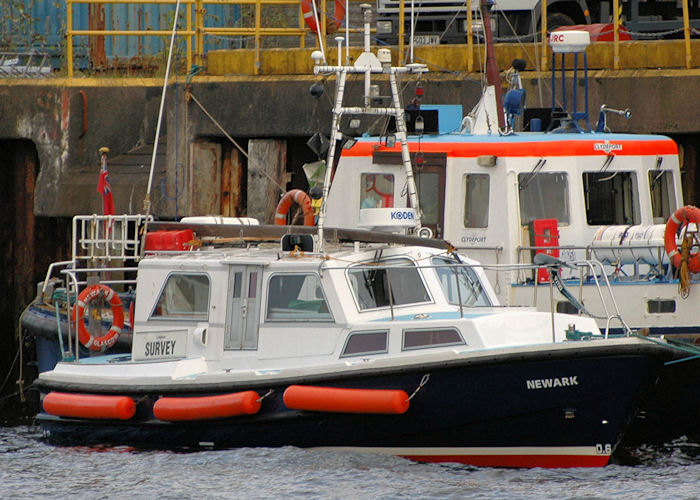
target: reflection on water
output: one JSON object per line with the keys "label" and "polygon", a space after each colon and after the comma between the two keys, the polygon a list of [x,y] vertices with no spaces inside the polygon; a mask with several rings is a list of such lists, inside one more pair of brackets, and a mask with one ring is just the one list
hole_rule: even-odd
{"label": "reflection on water", "polygon": [[290,447],[275,449],[264,448],[180,453],[161,451],[139,451],[126,447],[105,448],[55,447],[43,443],[40,429],[30,426],[0,427],[0,498],[64,498],[70,496],[81,498],[122,498],[126,497],[175,499],[188,498],[333,498],[344,499],[367,498],[509,498],[601,498],[697,498],[700,494],[700,444],[685,438],[661,445],[639,447],[621,454],[626,462],[640,465],[611,465],[602,469],[539,469],[523,470],[478,468],[453,464],[421,464],[396,457],[307,450]]}

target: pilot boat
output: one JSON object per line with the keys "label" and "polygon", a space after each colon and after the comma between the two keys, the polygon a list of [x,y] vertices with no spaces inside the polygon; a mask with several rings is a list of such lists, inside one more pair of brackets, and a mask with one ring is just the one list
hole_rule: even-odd
{"label": "pilot boat", "polygon": [[[540,467],[603,466],[608,462],[636,410],[640,396],[651,387],[670,349],[634,336],[604,337],[591,317],[498,306],[497,297],[480,267],[443,241],[396,234],[327,228],[321,241],[316,227],[152,223],[144,241],[147,249],[158,241],[159,250],[146,250],[136,270],[132,352],[80,357],[59,363],[36,380],[44,410],[36,417],[51,443],[197,449],[260,446],[292,446],[394,454],[422,461],[449,461],[485,466]],[[107,297],[112,288],[99,282],[80,288]],[[78,217],[75,225],[104,223],[104,216]],[[189,246],[161,244],[184,236]]]}

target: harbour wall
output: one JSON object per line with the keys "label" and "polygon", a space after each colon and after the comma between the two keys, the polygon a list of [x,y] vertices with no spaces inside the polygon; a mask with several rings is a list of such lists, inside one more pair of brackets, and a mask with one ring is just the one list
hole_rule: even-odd
{"label": "harbour wall", "polygon": [[[110,147],[110,177],[118,213],[140,211],[148,183],[162,86],[160,79],[104,79],[6,80],[0,83],[0,149],[15,141],[28,141],[36,149],[38,168],[33,206],[35,217],[70,217],[77,213],[99,213],[102,201],[95,191],[100,147]],[[203,209],[217,214],[217,205],[200,206],[194,196],[221,191],[221,179],[196,178],[199,170],[208,170],[215,177],[232,150],[240,155],[237,161],[244,170],[251,160],[238,150],[247,151],[249,141],[270,141],[283,152],[284,170],[276,177],[279,184],[303,184],[301,165],[317,158],[304,144],[317,131],[329,136],[334,77],[288,76],[195,77],[188,85],[184,78],[173,79],[168,86],[165,110],[153,173],[151,199],[154,215],[169,219]],[[686,203],[697,203],[700,195],[694,181],[700,130],[700,100],[693,94],[700,85],[700,70],[597,70],[588,72],[590,121],[594,125],[600,105],[633,111],[629,121],[611,114],[608,127],[617,132],[669,134],[681,147]],[[465,114],[480,98],[481,85],[479,75],[457,75],[437,73],[423,76],[424,104],[460,104]],[[525,71],[523,78],[528,108],[549,108],[551,101],[551,74]],[[351,102],[360,100],[362,81],[347,84]],[[317,81],[323,82],[324,95],[313,98],[308,89]],[[409,102],[414,93],[413,82],[405,82],[404,101]],[[210,145],[217,145],[210,160],[200,150],[211,150]],[[583,89],[579,87],[579,110],[583,105]],[[237,200],[235,205],[242,210],[245,201]],[[203,165],[213,160],[220,165]]]}

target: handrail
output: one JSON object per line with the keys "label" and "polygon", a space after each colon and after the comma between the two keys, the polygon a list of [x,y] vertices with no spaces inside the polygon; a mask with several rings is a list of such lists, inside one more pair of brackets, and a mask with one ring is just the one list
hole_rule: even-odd
{"label": "handrail", "polygon": [[[255,74],[259,74],[260,62],[261,36],[298,36],[300,47],[305,47],[305,37],[308,31],[305,27],[299,0],[180,0],[185,6],[184,13],[186,28],[177,30],[177,35],[186,38],[186,49],[187,71],[192,69],[193,63],[202,65],[204,58],[204,35],[233,36],[253,36],[255,41]],[[73,40],[74,36],[166,36],[172,34],[170,29],[133,29],[124,30],[114,29],[73,29],[73,4],[99,5],[104,4],[136,4],[175,5],[178,0],[66,0],[67,7],[66,38],[67,77],[72,78],[74,74]],[[204,25],[205,4],[230,5],[255,5],[255,17],[254,28],[208,27]],[[299,27],[261,27],[261,5],[299,5]],[[326,0],[319,0],[320,10],[326,12]],[[321,16],[321,29],[326,31],[326,16]],[[194,47],[191,43],[194,37]]]}
{"label": "handrail", "polygon": [[[203,65],[205,56],[204,40],[206,36],[243,36],[252,37],[254,41],[254,67],[253,74],[257,75],[261,73],[262,38],[273,36],[288,36],[299,37],[299,47],[304,48],[309,31],[303,20],[300,0],[180,0],[185,7],[184,14],[185,27],[178,30],[177,34],[186,39],[186,52],[187,72],[191,70],[194,64]],[[170,29],[75,29],[73,22],[73,5],[133,4],[146,5],[175,5],[177,0],[66,0],[67,10],[66,35],[66,47],[67,71],[69,79],[74,76],[74,67],[73,38],[77,36],[166,36],[171,34]],[[254,5],[254,27],[223,27],[205,26],[205,5]],[[299,5],[298,27],[262,27],[262,5]],[[684,42],[684,64],[687,69],[693,68],[691,34],[694,30],[690,25],[688,0],[682,0],[682,27]],[[472,10],[479,0],[466,0],[467,14],[467,31],[466,36],[467,56],[466,65],[469,72],[479,69],[474,61],[474,48],[472,22]],[[541,0],[543,20],[541,24],[541,40],[531,45],[540,47],[540,71],[546,71],[548,67],[548,49],[546,14],[547,8],[547,0]],[[620,46],[630,42],[621,42],[619,34],[621,24],[618,16],[613,16],[614,41],[610,42],[613,51],[612,64],[613,69],[624,69]],[[401,0],[399,4],[400,32],[398,47],[399,57],[404,58],[403,18],[406,0]],[[328,0],[317,0],[318,12],[327,12],[326,5]],[[321,27],[323,33],[326,29],[326,16],[321,14]],[[613,1],[619,10],[620,0]],[[348,2],[356,2],[361,0],[348,0]]]}

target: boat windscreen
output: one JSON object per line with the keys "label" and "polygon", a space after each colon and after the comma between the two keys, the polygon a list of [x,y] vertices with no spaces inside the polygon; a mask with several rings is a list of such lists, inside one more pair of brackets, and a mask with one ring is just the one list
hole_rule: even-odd
{"label": "boat windscreen", "polygon": [[453,260],[444,258],[433,258],[432,261],[439,279],[442,288],[449,303],[459,305],[460,301],[463,306],[473,307],[486,306],[492,306],[491,301],[485,291],[479,278],[474,270],[470,267],[460,264]]}
{"label": "boat windscreen", "polygon": [[392,259],[373,265],[366,264],[349,269],[348,274],[355,299],[361,310],[426,302],[431,300],[417,269],[412,261],[408,259]]}

